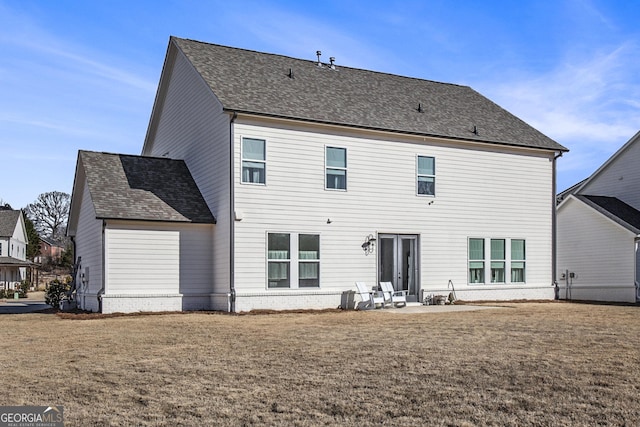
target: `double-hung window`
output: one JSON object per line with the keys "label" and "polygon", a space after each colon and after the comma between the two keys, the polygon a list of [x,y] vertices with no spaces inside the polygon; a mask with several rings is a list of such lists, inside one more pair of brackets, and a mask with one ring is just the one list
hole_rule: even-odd
{"label": "double-hung window", "polygon": [[525,250],[525,240],[521,239],[511,239],[511,282],[525,282],[525,261],[526,257]]}
{"label": "double-hung window", "polygon": [[242,138],[242,183],[266,184],[266,141],[262,139],[248,138]]}
{"label": "double-hung window", "polygon": [[346,190],[347,188],[347,152],[346,148],[330,147],[326,147],[325,163],[326,173],[325,189]]}
{"label": "double-hung window", "polygon": [[290,233],[267,233],[267,261],[268,267],[267,288],[316,288],[320,286],[320,236],[316,234]]}
{"label": "double-hung window", "polygon": [[470,238],[468,242],[468,259],[469,283],[475,284],[486,283],[524,283],[526,279],[526,254],[525,249],[526,243],[524,239],[500,239]]}
{"label": "double-hung window", "polygon": [[505,283],[505,239],[491,239],[491,283]]}
{"label": "double-hung window", "polygon": [[319,287],[319,266],[320,258],[319,235],[307,234],[299,234],[298,239],[298,260],[299,266],[298,271],[299,279],[298,283],[300,287]]}
{"label": "double-hung window", "polygon": [[484,283],[484,267],[485,263],[484,260],[485,256],[484,245],[484,239],[471,238],[469,241],[468,253],[469,263],[469,283]]}
{"label": "double-hung window", "polygon": [[419,156],[417,158],[417,194],[420,195],[435,196],[435,157]]}
{"label": "double-hung window", "polygon": [[268,288],[289,288],[291,283],[290,277],[291,265],[290,235],[286,233],[268,233]]}

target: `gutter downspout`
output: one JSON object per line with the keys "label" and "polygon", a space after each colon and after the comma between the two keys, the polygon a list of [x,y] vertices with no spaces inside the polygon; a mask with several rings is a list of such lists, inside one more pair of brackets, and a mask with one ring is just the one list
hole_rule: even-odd
{"label": "gutter downspout", "polygon": [[106,257],[105,250],[106,245],[105,238],[106,221],[102,219],[102,235],[101,240],[102,248],[101,252],[102,252],[101,284],[101,288],[98,291],[96,296],[98,301],[98,312],[102,313],[102,295],[104,294],[105,286]]}
{"label": "gutter downspout", "polygon": [[557,159],[563,155],[562,150],[554,155],[552,169],[552,285],[557,289],[558,285],[557,280],[557,232],[557,220],[556,216],[557,212],[557,204],[556,195],[557,191],[556,174],[556,165]]}
{"label": "gutter downspout", "polygon": [[639,272],[640,266],[640,234],[635,239],[635,256],[634,271],[635,275],[634,279],[636,294],[636,303],[640,303],[640,270]]}
{"label": "gutter downspout", "polygon": [[230,189],[230,210],[229,214],[230,224],[230,262],[229,266],[230,270],[229,297],[228,308],[229,312],[233,313],[236,311],[235,304],[236,300],[235,281],[235,201],[234,178],[234,124],[238,114],[234,111],[231,117],[229,125],[230,169],[229,181]]}

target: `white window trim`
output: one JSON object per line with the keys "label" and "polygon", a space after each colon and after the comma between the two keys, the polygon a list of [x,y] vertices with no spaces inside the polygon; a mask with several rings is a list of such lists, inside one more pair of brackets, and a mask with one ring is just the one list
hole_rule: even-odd
{"label": "white window trim", "polygon": [[[495,285],[499,286],[510,285],[523,285],[527,283],[527,266],[528,262],[526,258],[527,250],[527,239],[520,237],[504,238],[506,237],[485,237],[469,236],[467,239],[467,268],[466,272],[467,280],[467,285],[472,286],[487,286]],[[469,243],[471,239],[483,239],[484,243],[484,282],[480,283],[474,283],[469,280],[469,262],[474,261],[481,261],[479,260],[469,260]],[[504,261],[505,265],[505,282],[491,282],[491,240],[505,240],[505,260],[494,260],[500,262]],[[524,241],[525,249],[525,259],[512,260],[511,255],[511,245],[512,240],[520,240]],[[511,265],[512,261],[524,263],[524,282],[513,282],[511,279]]]}
{"label": "white window trim", "polygon": [[[436,167],[436,157],[427,155],[416,155],[415,160],[415,169],[416,173],[415,182],[415,194],[420,197],[436,198],[435,197],[437,193],[436,188],[436,173],[435,175]],[[419,177],[429,177],[433,178],[434,190],[433,195],[425,194],[419,194]],[[419,158],[421,157],[432,158],[434,163],[434,174],[432,175],[419,173]]]}
{"label": "white window trim", "polygon": [[[509,279],[508,277],[510,283],[518,284],[522,284],[526,283],[527,279],[527,243],[526,239],[522,238],[510,238],[509,241],[508,254],[506,254],[508,257],[508,267]],[[524,280],[521,282],[513,282],[511,279],[511,274],[512,270],[511,266],[512,262],[522,262],[524,266]],[[524,243],[524,251],[525,255],[524,259],[512,259],[512,249],[511,245],[513,240],[522,240]]]}
{"label": "white window trim", "polygon": [[[486,239],[481,237],[476,237],[472,236],[467,238],[467,251],[466,256],[467,260],[466,265],[466,269],[467,285],[485,285],[487,278],[487,266],[486,261],[487,257],[486,250]],[[469,266],[470,262],[483,262],[483,282],[475,283],[470,281],[469,272]],[[474,259],[472,260],[469,258],[470,242],[471,239],[476,240],[483,240],[484,255],[484,259],[480,260],[481,259]]]}
{"label": "white window trim", "polygon": [[[265,234],[265,289],[270,292],[286,291],[291,290],[307,290],[316,291],[322,287],[322,276],[321,272],[322,252],[322,237],[320,232],[312,232],[268,231]],[[289,245],[290,254],[288,260],[270,260],[276,262],[289,262],[290,283],[288,288],[280,287],[269,287],[269,234],[289,234]],[[318,235],[319,257],[317,260],[301,260],[299,257],[299,235]],[[299,265],[301,261],[308,262],[317,261],[318,265],[318,287],[299,287]]]}
{"label": "white window trim", "polygon": [[[342,147],[333,145],[325,145],[324,152],[325,159],[324,178],[324,186],[325,190],[330,191],[337,191],[346,192],[349,187],[348,180],[349,173],[348,172],[348,150],[346,147]],[[335,188],[327,188],[327,169],[335,170],[343,170],[345,173],[345,189]],[[343,149],[345,153],[345,167],[327,166],[327,148]]]}
{"label": "white window trim", "polygon": [[[508,283],[507,277],[507,273],[510,273],[510,265],[508,262],[509,255],[507,254],[507,250],[511,251],[509,239],[503,238],[488,238],[484,241],[486,245],[488,241],[489,251],[489,282],[486,283],[497,284],[504,284]],[[492,259],[491,242],[495,240],[496,241],[504,241],[504,259]],[[492,263],[495,262],[501,262],[505,265],[503,267],[504,281],[494,282],[492,279],[492,275],[491,271],[493,268]]]}
{"label": "white window trim", "polygon": [[[245,185],[266,186],[267,184],[267,170],[268,148],[269,144],[268,143],[267,138],[263,137],[240,135],[240,169],[239,167],[240,174],[240,183]],[[260,140],[264,141],[265,153],[265,157],[264,161],[251,159],[246,159],[243,157],[244,149],[244,139],[249,139]],[[264,183],[252,182],[247,182],[243,180],[243,165],[244,161],[259,163],[264,163]]]}

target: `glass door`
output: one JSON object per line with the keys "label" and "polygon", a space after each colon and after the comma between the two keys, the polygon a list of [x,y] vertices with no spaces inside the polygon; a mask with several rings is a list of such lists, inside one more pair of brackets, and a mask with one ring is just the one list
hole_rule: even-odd
{"label": "glass door", "polygon": [[419,284],[418,239],[418,235],[381,234],[378,236],[379,246],[379,256],[378,260],[379,266],[379,281],[387,281],[392,283],[395,290],[402,290],[407,291],[407,301],[419,301],[419,292],[420,288]]}

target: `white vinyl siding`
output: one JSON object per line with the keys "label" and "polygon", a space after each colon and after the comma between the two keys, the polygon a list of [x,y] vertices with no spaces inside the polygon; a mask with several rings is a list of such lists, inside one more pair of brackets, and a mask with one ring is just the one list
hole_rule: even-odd
{"label": "white vinyl siding", "polygon": [[615,197],[640,210],[640,191],[638,191],[638,186],[640,182],[640,146],[640,135],[636,135],[623,151],[620,151],[603,170],[602,170],[581,190],[581,194]]}
{"label": "white vinyl siding", "polygon": [[[606,217],[581,201],[572,197],[563,202],[558,210],[557,221],[557,240],[558,244],[557,275],[561,287],[560,298],[565,298],[591,300],[635,302],[635,234]],[[568,272],[577,275],[572,281],[572,288],[568,296],[565,290],[566,281],[562,279],[562,274]]]}
{"label": "white vinyl siding", "polygon": [[[208,270],[215,292],[225,295],[229,292],[231,276],[230,266],[231,246],[231,195],[230,180],[232,154],[229,140],[231,132],[230,117],[222,111],[222,106],[210,89],[181,53],[177,53],[175,61],[167,64],[171,69],[171,80],[163,96],[162,102],[154,107],[161,111],[153,111],[158,117],[154,129],[150,129],[145,145],[144,155],[158,156],[166,155],[171,158],[184,159],[200,191],[216,219],[216,223],[212,233],[212,246],[209,258],[204,264]],[[240,156],[240,152],[233,154],[237,160]],[[226,301],[223,306],[216,308],[226,309]]]}
{"label": "white vinyl siding", "polygon": [[178,231],[146,230],[135,229],[131,230],[112,229],[108,228],[105,231],[106,294],[177,294],[179,290],[179,250],[180,246],[179,235]]}
{"label": "white vinyl siding", "polygon": [[140,222],[109,221],[105,233],[105,251],[106,275],[105,295],[134,295],[175,294],[204,296],[212,292],[210,276],[211,267],[208,259],[211,249],[211,232],[213,226],[204,224],[148,224]]}
{"label": "white vinyl siding", "polygon": [[[236,209],[243,213],[243,220],[236,222],[236,289],[239,294],[264,291],[267,274],[265,258],[266,232],[272,230],[303,230],[321,235],[323,248],[320,269],[323,290],[343,291],[357,281],[377,282],[377,248],[370,256],[363,253],[361,246],[367,235],[376,233],[418,234],[420,238],[420,276],[422,289],[445,290],[449,279],[455,284],[459,298],[497,299],[553,297],[551,269],[551,222],[553,206],[552,175],[552,154],[514,148],[471,146],[456,142],[448,144],[426,138],[413,138],[409,136],[371,135],[364,131],[345,131],[346,135],[323,131],[323,127],[310,125],[291,128],[291,124],[266,127],[267,120],[240,118],[236,121],[235,158],[240,159],[240,135],[255,135],[269,142],[269,187],[236,185]],[[482,287],[469,287],[466,296],[462,285],[468,284],[467,249],[469,236],[476,235],[482,229],[482,237],[516,236],[527,241],[527,283],[511,288],[502,284],[486,284]],[[325,147],[347,147],[349,168],[348,197],[342,192],[326,191],[317,183],[324,181],[326,172]],[[416,152],[427,152],[437,160],[438,198],[416,197]],[[241,178],[239,169],[233,177],[238,184]]]}
{"label": "white vinyl siding", "polygon": [[77,286],[78,300],[78,304],[81,309],[92,311],[98,311],[99,306],[97,294],[101,288],[103,283],[102,232],[102,221],[97,219],[88,187],[85,182],[82,194],[82,197],[75,238],[75,261],[81,256],[81,262],[79,274],[84,280],[80,280]]}

